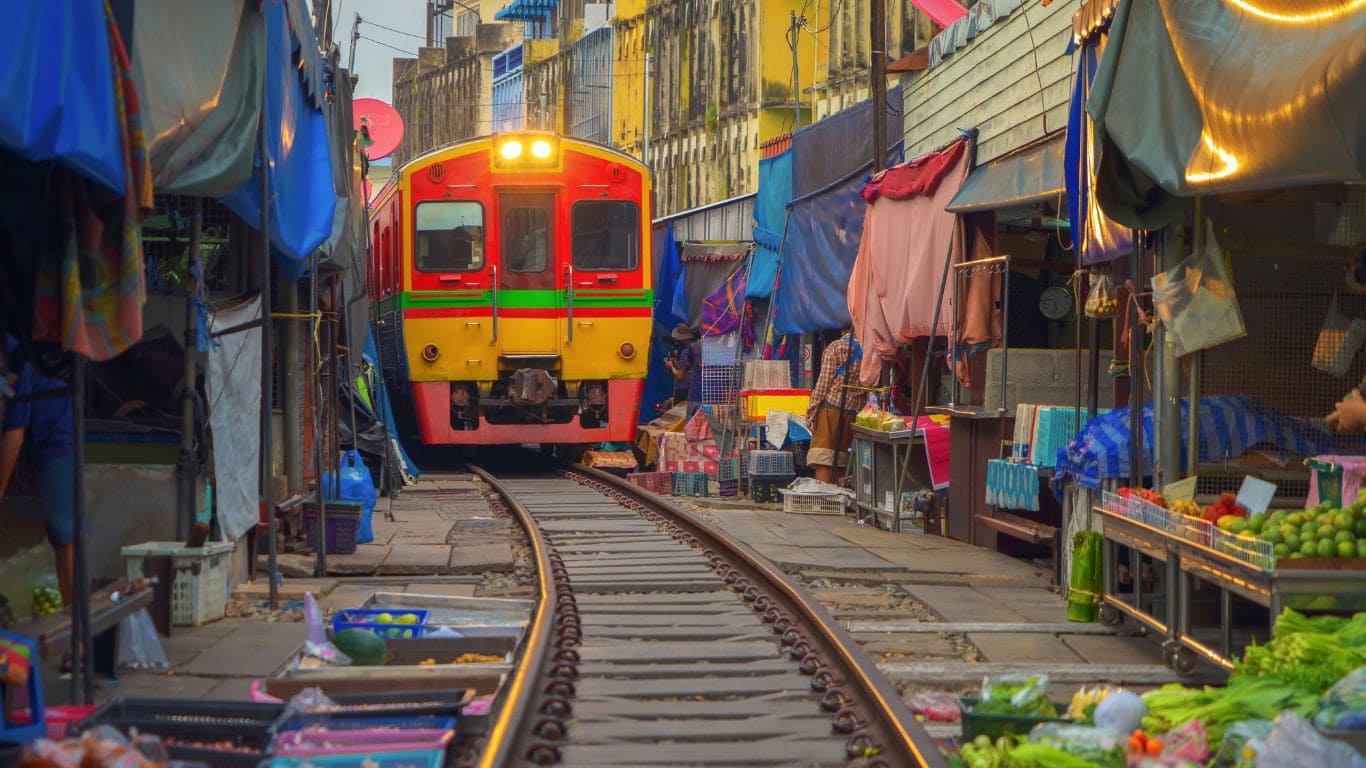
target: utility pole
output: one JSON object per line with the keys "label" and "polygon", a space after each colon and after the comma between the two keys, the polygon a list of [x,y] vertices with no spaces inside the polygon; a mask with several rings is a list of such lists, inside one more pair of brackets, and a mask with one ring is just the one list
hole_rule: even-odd
{"label": "utility pole", "polygon": [[886,124],[887,110],[886,102],[885,21],[886,8],[884,0],[873,0],[870,20],[871,52],[870,85],[871,91],[873,119],[873,172],[881,171],[885,166],[887,150]]}
{"label": "utility pole", "polygon": [[425,34],[427,47],[434,47],[435,22],[435,10],[433,0],[429,0],[426,4],[426,25]]}
{"label": "utility pole", "polygon": [[790,11],[790,43],[792,62],[792,75],[794,122],[794,133],[801,128],[800,109],[800,96],[798,60],[798,18],[795,11]]}
{"label": "utility pole", "polygon": [[649,159],[650,127],[651,108],[650,89],[652,54],[646,52],[644,59],[644,75],[642,117],[642,162],[646,165],[647,169],[651,168]]}
{"label": "utility pole", "polygon": [[362,20],[360,14],[356,13],[354,17],[353,26],[350,39],[350,46],[347,69],[348,73],[354,73],[354,66],[355,52],[359,37],[359,26]]}

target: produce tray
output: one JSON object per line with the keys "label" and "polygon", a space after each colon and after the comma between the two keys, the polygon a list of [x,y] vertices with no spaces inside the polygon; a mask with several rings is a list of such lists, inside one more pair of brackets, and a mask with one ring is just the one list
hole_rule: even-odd
{"label": "produce tray", "polygon": [[445,762],[446,750],[422,750],[420,751],[398,752],[362,753],[303,758],[297,757],[274,757],[268,764],[268,768],[302,768],[306,765],[315,768],[440,768]]}
{"label": "produce tray", "polygon": [[394,716],[387,713],[373,716],[354,714],[339,715],[327,713],[319,713],[315,715],[304,715],[296,716],[281,724],[278,730],[282,733],[323,726],[332,731],[377,730],[395,731],[412,730],[454,730],[457,722],[456,717],[423,715],[413,716]]}
{"label": "produce tray", "polygon": [[[971,741],[980,735],[986,735],[994,739],[1006,734],[1028,734],[1033,727],[1042,723],[1053,722],[1073,723],[1075,720],[1063,717],[1043,717],[1031,715],[998,714],[992,713],[976,713],[975,708],[979,701],[978,697],[961,697],[960,701],[962,734],[962,740],[966,742]],[[1065,712],[1069,706],[1067,702],[1055,702],[1054,707],[1059,712]]]}
{"label": "produce tray", "polygon": [[[427,610],[417,609],[388,610],[380,609],[349,609],[336,612],[332,621],[332,630],[336,633],[349,629],[364,629],[372,632],[378,637],[388,639],[421,637],[430,614]],[[374,619],[388,612],[394,618],[410,614],[416,616],[417,621],[413,623],[379,623]]]}
{"label": "produce tray", "polygon": [[349,715],[364,715],[375,714],[409,716],[444,716],[459,715],[467,704],[475,698],[474,689],[457,690],[436,690],[425,692],[404,691],[355,694],[338,694],[330,696],[340,707],[335,713]]}
{"label": "produce tray", "polygon": [[446,750],[455,733],[450,730],[401,730],[395,731],[371,730],[333,731],[325,727],[292,731],[277,737],[273,753],[278,756],[322,756],[354,753],[359,751],[382,752],[394,752]]}
{"label": "produce tray", "polygon": [[[166,746],[168,754],[174,760],[205,763],[214,766],[256,766],[269,753],[274,737],[274,724],[284,712],[284,705],[219,701],[173,701],[153,699],[112,699],[76,727],[81,730],[105,724],[127,734],[133,730],[171,740]],[[173,743],[177,740],[224,742],[245,751]]]}

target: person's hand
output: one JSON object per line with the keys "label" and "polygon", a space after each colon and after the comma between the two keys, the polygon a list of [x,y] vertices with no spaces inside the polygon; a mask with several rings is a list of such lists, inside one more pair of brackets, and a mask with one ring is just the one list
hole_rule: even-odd
{"label": "person's hand", "polygon": [[1366,431],[1366,398],[1359,389],[1354,389],[1343,400],[1337,403],[1333,412],[1326,417],[1327,422],[1336,425],[1342,432],[1361,432]]}

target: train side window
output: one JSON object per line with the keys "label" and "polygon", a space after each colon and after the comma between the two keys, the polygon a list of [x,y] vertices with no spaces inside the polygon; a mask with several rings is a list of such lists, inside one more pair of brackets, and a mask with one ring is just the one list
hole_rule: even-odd
{"label": "train side window", "polygon": [[483,205],[473,201],[436,201],[417,204],[415,215],[415,236],[414,251],[416,269],[426,272],[464,272],[477,271],[483,269],[485,245]]}
{"label": "train side window", "polygon": [[633,270],[639,265],[639,242],[640,236],[639,209],[635,203],[628,201],[593,200],[576,202],[572,209],[572,264],[579,269],[604,271]]}
{"label": "train side window", "polygon": [[550,195],[503,195],[499,201],[502,211],[501,246],[502,262],[509,271],[527,273],[543,272],[547,269],[552,246],[551,239],[551,212],[555,199]]}

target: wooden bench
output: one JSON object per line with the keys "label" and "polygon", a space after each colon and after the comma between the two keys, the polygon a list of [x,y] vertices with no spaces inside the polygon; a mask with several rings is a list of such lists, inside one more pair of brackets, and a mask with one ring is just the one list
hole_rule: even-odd
{"label": "wooden bench", "polygon": [[998,510],[990,515],[979,514],[974,517],[975,523],[1015,539],[1038,545],[1043,545],[1049,548],[1053,565],[1053,583],[1061,586],[1060,531],[1057,527],[1038,522],[1015,514]]}
{"label": "wooden bench", "polygon": [[[119,580],[91,594],[89,599],[91,634],[92,638],[115,627],[124,618],[150,606],[153,600],[153,589],[146,588],[133,595],[125,596],[121,593],[130,583],[126,580]],[[69,650],[71,645],[72,615],[71,606],[66,606],[62,610],[44,617],[26,620],[13,627],[13,631],[34,639],[38,647],[40,658],[46,660]],[[120,593],[120,598],[116,603],[113,598],[115,593]]]}

